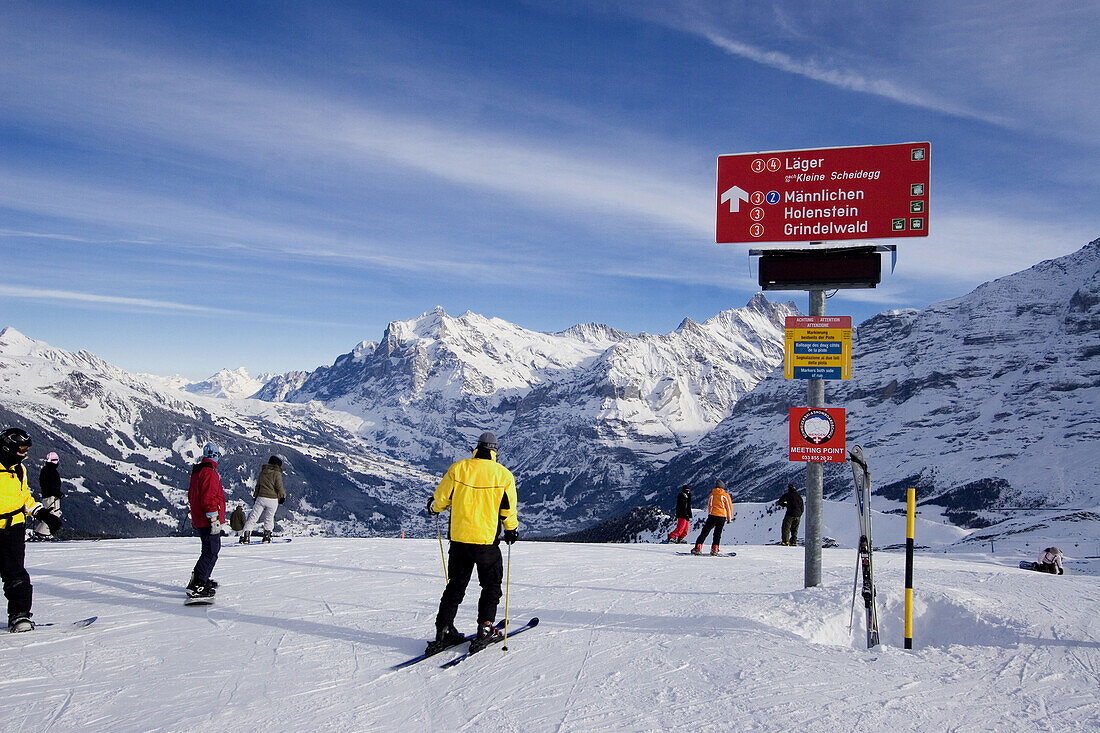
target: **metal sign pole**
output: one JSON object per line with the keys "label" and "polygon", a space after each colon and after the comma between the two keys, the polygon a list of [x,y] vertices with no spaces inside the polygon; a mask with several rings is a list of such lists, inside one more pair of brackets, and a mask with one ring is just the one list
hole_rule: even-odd
{"label": "metal sign pole", "polygon": [[[821,581],[821,565],[823,494],[823,464],[819,462],[808,462],[806,469],[806,513],[804,587],[817,587]],[[824,379],[809,379],[807,387],[808,408],[825,408]],[[809,290],[809,310],[811,316],[826,316],[825,297],[825,290]]]}

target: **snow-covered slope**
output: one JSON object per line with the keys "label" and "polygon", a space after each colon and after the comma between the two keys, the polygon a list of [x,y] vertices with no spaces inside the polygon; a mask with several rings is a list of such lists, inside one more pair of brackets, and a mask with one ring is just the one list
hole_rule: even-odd
{"label": "snow-covered slope", "polygon": [[[536,615],[539,627],[444,671],[437,666],[456,652],[395,672],[388,667],[421,652],[430,633],[444,579],[435,540],[297,538],[289,544],[226,546],[215,570],[221,584],[214,607],[183,607],[181,593],[199,550],[195,538],[30,545],[27,560],[35,587],[35,620],[60,622],[98,614],[92,627],[70,635],[43,629],[2,639],[0,713],[7,729],[26,731],[401,731],[811,731],[987,731],[1096,730],[1100,725],[1100,639],[1098,561],[1069,556],[1067,575],[1056,577],[1017,569],[1018,554],[918,552],[912,650],[903,650],[903,553],[882,551],[875,556],[883,645],[866,650],[860,611],[849,633],[854,551],[824,549],[821,586],[803,589],[802,552],[797,548],[740,546],[736,558],[683,557],[671,546],[516,543],[511,552],[509,599],[512,628]],[[460,630],[472,630],[476,606],[474,585],[455,622]]]}
{"label": "snow-covered slope", "polygon": [[[900,501],[907,487],[917,488],[919,501],[947,509],[955,521],[977,527],[1013,518],[1018,507],[1092,509],[1100,505],[1100,326],[1100,239],[1074,253],[981,286],[966,296],[916,311],[884,313],[861,324],[854,335],[852,380],[826,382],[826,404],[847,409],[847,443],[862,445],[872,465],[876,495]],[[683,483],[702,486],[716,477],[724,478],[736,498],[770,500],[778,496],[789,479],[802,485],[802,466],[786,462],[788,407],[805,405],[805,382],[785,379],[777,369],[736,405],[732,414],[701,441],[648,480],[636,503],[644,503]],[[826,493],[844,497],[851,489],[850,467],[837,464],[826,468]]]}

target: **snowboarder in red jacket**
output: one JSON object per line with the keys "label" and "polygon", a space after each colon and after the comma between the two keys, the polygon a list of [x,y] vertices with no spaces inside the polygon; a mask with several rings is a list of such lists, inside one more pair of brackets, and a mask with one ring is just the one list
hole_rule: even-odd
{"label": "snowboarder in red jacket", "polygon": [[211,577],[221,546],[222,528],[225,522],[225,493],[216,467],[221,455],[221,449],[215,443],[209,442],[204,446],[202,460],[193,466],[189,486],[189,501],[192,526],[200,535],[202,546],[200,557],[195,566],[186,592],[189,598],[210,598],[214,596],[217,584]]}

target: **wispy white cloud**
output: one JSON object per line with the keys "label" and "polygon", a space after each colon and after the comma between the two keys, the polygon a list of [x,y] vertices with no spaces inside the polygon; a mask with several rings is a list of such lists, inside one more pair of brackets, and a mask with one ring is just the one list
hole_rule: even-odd
{"label": "wispy white cloud", "polygon": [[65,302],[109,306],[118,306],[133,311],[169,311],[186,313],[232,315],[251,315],[243,312],[205,306],[140,298],[102,295],[90,293],[42,288],[35,288],[0,285],[0,297],[26,299],[40,301]]}
{"label": "wispy white cloud", "polygon": [[106,308],[133,313],[173,313],[185,315],[212,315],[247,319],[251,321],[273,320],[283,323],[317,326],[348,326],[352,324],[324,320],[287,317],[280,314],[239,310],[161,300],[46,288],[0,285],[0,298],[6,298],[64,304],[72,306],[94,308]]}
{"label": "wispy white cloud", "polygon": [[698,36],[731,55],[839,88],[869,94],[920,108],[1077,143],[1100,146],[1100,126],[1080,123],[1100,117],[1100,96],[1094,92],[1100,68],[1100,49],[1094,41],[1100,29],[1100,5],[1076,0],[1052,0],[1040,5],[1028,0],[1002,0],[960,3],[955,0],[930,0],[920,3],[855,3],[834,1],[774,0],[767,3],[715,3],[704,0],[610,0],[622,13]]}
{"label": "wispy white cloud", "polygon": [[[654,154],[642,165],[634,163],[628,149],[619,149],[605,140],[584,144],[527,137],[510,130],[466,126],[436,115],[425,117],[384,111],[368,102],[352,102],[290,87],[275,87],[190,62],[179,62],[65,39],[40,39],[43,44],[0,51],[0,86],[11,101],[5,115],[25,117],[29,122],[68,126],[108,147],[126,139],[128,146],[148,146],[162,156],[173,150],[181,157],[237,162],[254,168],[278,164],[284,177],[290,171],[340,170],[364,180],[395,174],[394,167],[425,175],[445,185],[457,185],[512,199],[535,211],[553,211],[591,219],[630,217],[706,236],[711,234],[708,190],[703,197],[691,177],[662,170]],[[426,201],[449,193],[442,189],[424,191]]]}
{"label": "wispy white cloud", "polygon": [[814,59],[799,59],[781,51],[764,49],[725,37],[714,31],[704,30],[699,33],[715,46],[727,52],[770,67],[818,81],[846,90],[871,94],[905,104],[1007,127],[1014,125],[1009,118],[974,109],[970,109],[935,96],[913,86],[903,86],[899,82],[885,78],[874,78],[854,69],[839,68]]}

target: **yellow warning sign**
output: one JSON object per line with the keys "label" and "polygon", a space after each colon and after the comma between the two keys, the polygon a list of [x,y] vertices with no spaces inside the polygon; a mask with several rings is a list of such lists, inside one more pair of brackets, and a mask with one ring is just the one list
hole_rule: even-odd
{"label": "yellow warning sign", "polygon": [[811,317],[793,316],[786,318],[785,343],[785,377],[801,379],[850,379],[852,367],[851,316],[825,316]]}

